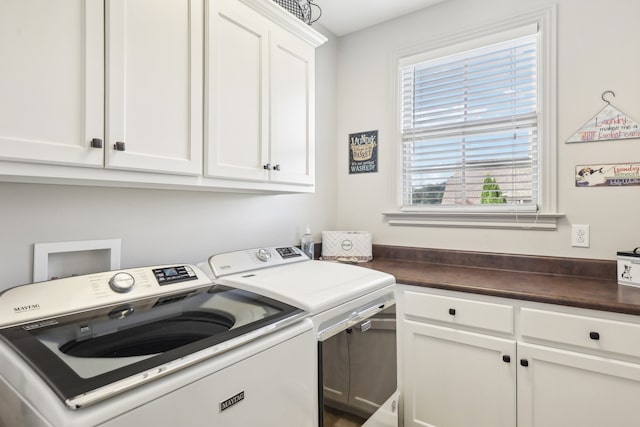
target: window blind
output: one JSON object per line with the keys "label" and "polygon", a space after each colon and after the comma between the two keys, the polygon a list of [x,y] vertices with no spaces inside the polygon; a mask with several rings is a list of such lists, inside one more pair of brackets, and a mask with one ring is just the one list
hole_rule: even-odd
{"label": "window blind", "polygon": [[431,207],[466,208],[495,210],[516,205],[525,210],[537,207],[539,172],[538,164],[537,27],[531,33],[441,57],[419,62],[404,61],[400,66],[401,90],[401,124],[403,151],[403,207]]}

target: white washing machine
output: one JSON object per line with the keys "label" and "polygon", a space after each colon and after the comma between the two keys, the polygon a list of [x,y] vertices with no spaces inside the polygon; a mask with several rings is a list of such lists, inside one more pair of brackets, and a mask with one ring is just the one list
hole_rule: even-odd
{"label": "white washing machine", "polygon": [[397,350],[395,303],[395,278],[391,275],[356,265],[333,262],[309,260],[298,247],[269,247],[219,254],[211,256],[208,263],[215,283],[255,292],[301,308],[310,314],[317,340],[318,356],[318,371],[314,399],[318,405],[318,426],[329,427],[347,421],[352,425],[371,427],[398,427]]}
{"label": "white washing machine", "polygon": [[173,425],[188,426],[218,425],[227,427],[266,426],[310,427],[316,424],[312,385],[315,378],[315,336],[307,313],[300,308],[252,292],[214,284],[198,267],[189,265],[166,265],[92,274],[15,287],[0,294],[0,427]]}

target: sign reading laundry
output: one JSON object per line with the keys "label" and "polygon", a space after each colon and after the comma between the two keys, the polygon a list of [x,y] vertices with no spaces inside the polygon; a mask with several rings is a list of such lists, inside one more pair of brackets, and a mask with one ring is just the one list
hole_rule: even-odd
{"label": "sign reading laundry", "polygon": [[378,166],[377,150],[378,146],[378,130],[349,134],[349,174],[369,173],[377,172]]}
{"label": "sign reading laundry", "polygon": [[618,110],[612,105],[608,104],[567,141],[568,143],[626,139],[636,138],[640,138],[640,126],[637,122]]}
{"label": "sign reading laundry", "polygon": [[589,165],[576,166],[575,185],[579,187],[608,186],[623,186],[640,185],[640,163],[629,163],[625,164],[611,164]]}

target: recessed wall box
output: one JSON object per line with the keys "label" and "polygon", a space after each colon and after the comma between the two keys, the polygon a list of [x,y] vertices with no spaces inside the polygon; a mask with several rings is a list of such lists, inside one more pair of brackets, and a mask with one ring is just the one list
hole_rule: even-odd
{"label": "recessed wall box", "polygon": [[75,275],[80,275],[120,269],[121,239],[107,239],[105,240],[97,240],[39,243],[34,244],[33,282],[37,282]]}

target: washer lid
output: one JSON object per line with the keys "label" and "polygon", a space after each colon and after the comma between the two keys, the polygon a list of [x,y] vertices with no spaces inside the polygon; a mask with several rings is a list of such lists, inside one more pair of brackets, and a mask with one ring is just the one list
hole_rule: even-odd
{"label": "washer lid", "polygon": [[[133,300],[121,305],[111,305],[80,312],[0,329],[0,343],[7,343],[71,409],[81,408],[150,382],[231,350],[302,320],[307,314],[299,308],[244,290],[209,284],[208,286],[172,294]],[[0,365],[0,378],[10,377],[24,365],[17,363]],[[19,375],[13,384],[21,384]]]}
{"label": "washer lid", "polygon": [[308,260],[304,262],[299,262],[230,275],[219,278],[217,282],[225,285],[247,290],[261,294],[301,308],[313,315],[374,291],[395,283],[395,278],[391,275],[361,266],[334,262]]}

